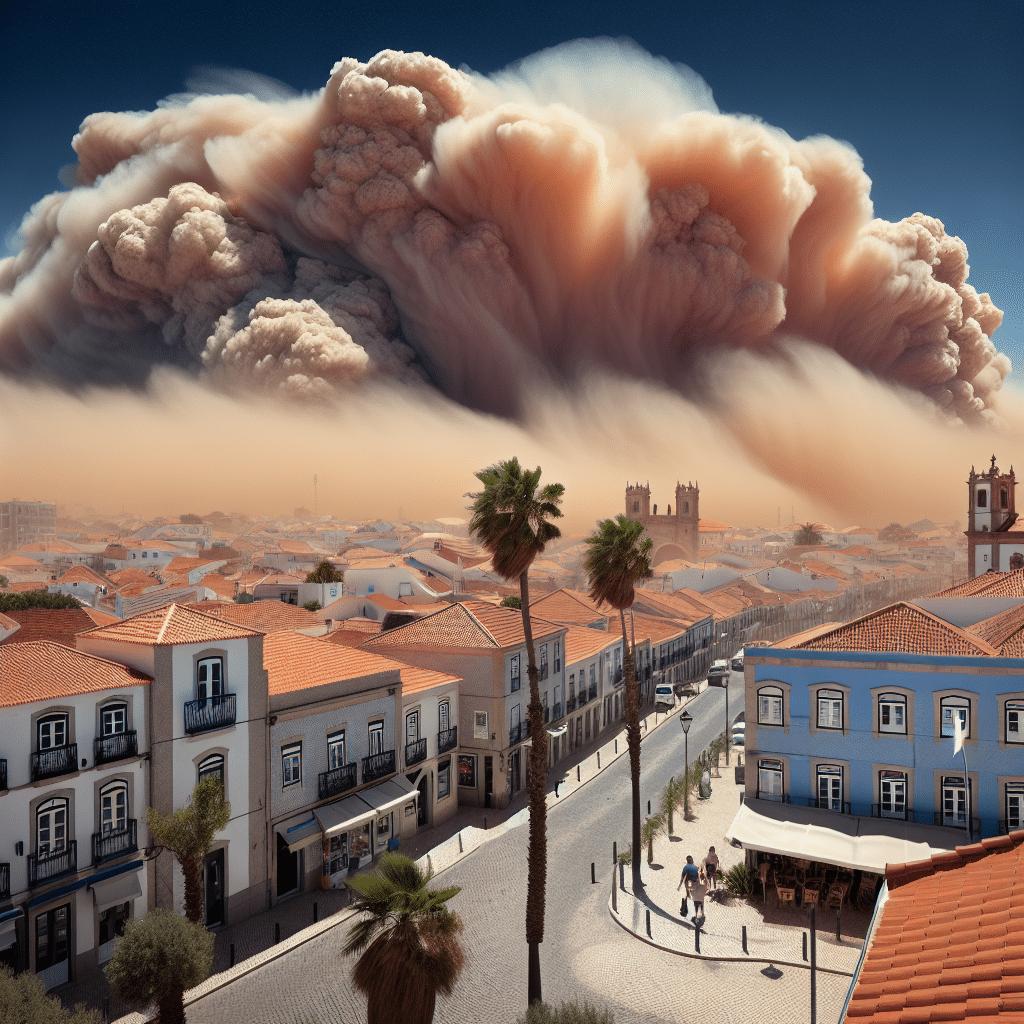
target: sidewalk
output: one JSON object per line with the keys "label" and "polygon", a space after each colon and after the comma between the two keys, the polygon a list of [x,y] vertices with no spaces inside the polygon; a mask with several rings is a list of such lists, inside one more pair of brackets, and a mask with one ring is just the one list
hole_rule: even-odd
{"label": "sidewalk", "polygon": [[[687,854],[699,865],[712,844],[720,858],[719,889],[724,872],[744,861],[744,851],[731,846],[724,837],[738,807],[744,786],[736,784],[734,768],[720,766],[721,778],[712,778],[712,796],[705,801],[690,797],[691,820],[684,821],[681,811],[675,818],[673,836],[660,835],[654,842],[654,864],[648,864],[646,847],[643,852],[642,875],[646,891],[635,896],[630,890],[630,867],[622,872],[625,888],[617,888],[614,908],[609,898],[609,910],[614,920],[635,938],[679,955],[709,960],[739,960],[809,968],[803,950],[805,934],[809,945],[809,912],[797,907],[778,908],[774,892],[770,888],[763,902],[759,884],[757,894],[749,900],[729,896],[723,904],[706,899],[704,907],[705,920],[698,932],[691,920],[695,908],[690,900],[685,921],[679,913],[682,892],[677,889]],[[870,920],[870,913],[855,907],[844,907],[841,916],[841,941],[836,939],[836,912],[822,907],[817,910],[817,969],[851,977],[855,970]],[[746,952],[743,948],[744,926],[746,930]]]}

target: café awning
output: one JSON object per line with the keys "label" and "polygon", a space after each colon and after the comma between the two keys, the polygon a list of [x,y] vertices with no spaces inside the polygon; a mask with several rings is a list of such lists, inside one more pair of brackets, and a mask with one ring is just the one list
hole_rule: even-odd
{"label": "caf\u00e9 awning", "polygon": [[0,913],[0,949],[5,949],[16,941],[16,926],[18,919],[24,916],[24,911],[19,907],[6,912]]}
{"label": "caf\u00e9 awning", "polygon": [[370,821],[378,812],[357,796],[351,796],[314,809],[314,813],[319,822],[325,836],[331,836],[351,829]]}
{"label": "caf\u00e9 awning", "polygon": [[112,906],[119,905],[142,895],[138,870],[131,870],[100,881],[92,883],[89,887],[92,891],[97,911],[101,912]]}
{"label": "caf\u00e9 awning", "polygon": [[418,795],[417,789],[403,776],[396,776],[381,784],[359,793],[359,797],[375,809],[378,813],[382,814],[411,800],[415,800]]}
{"label": "caf\u00e9 awning", "polygon": [[958,837],[948,830],[916,825],[902,821],[838,814],[766,801],[742,804],[725,834],[727,840],[744,848],[881,874],[889,863],[904,863],[924,859],[953,848]]}
{"label": "caf\u00e9 awning", "polygon": [[278,824],[276,830],[288,847],[288,852],[292,853],[321,841],[323,835],[318,819],[311,812],[306,812]]}

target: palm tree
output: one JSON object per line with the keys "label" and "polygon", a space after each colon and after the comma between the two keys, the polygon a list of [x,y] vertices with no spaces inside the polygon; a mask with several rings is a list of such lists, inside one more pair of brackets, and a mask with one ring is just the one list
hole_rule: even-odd
{"label": "palm tree", "polygon": [[539,944],[543,941],[546,880],[546,801],[547,747],[529,608],[528,569],[549,541],[561,536],[560,531],[550,520],[563,516],[559,508],[564,492],[562,484],[548,484],[540,488],[541,467],[525,472],[514,457],[475,474],[485,488],[482,492],[465,495],[473,500],[470,530],[490,554],[495,571],[508,580],[519,578],[521,610],[526,647],[530,696],[528,720],[533,741],[530,754],[529,783],[530,827],[529,833],[526,932],[528,947],[528,1005],[542,1000]]}
{"label": "palm tree", "polygon": [[225,828],[230,818],[230,804],[225,800],[222,781],[215,777],[208,777],[197,784],[187,806],[176,809],[172,815],[165,815],[151,807],[147,809],[147,826],[155,845],[164,847],[171,851],[179,862],[185,880],[185,915],[190,922],[198,923],[202,920],[204,903],[201,876],[203,862],[212,845],[215,834]]}
{"label": "palm tree", "polygon": [[410,858],[396,853],[384,853],[373,872],[349,878],[346,884],[357,896],[351,906],[365,915],[349,929],[344,954],[362,953],[353,970],[354,985],[368,997],[368,1024],[432,1024],[437,992],[449,996],[464,965],[464,953],[458,937],[463,928],[460,918],[444,904],[461,891],[459,886],[436,890],[427,889],[433,873],[420,871]]}
{"label": "palm tree", "polygon": [[794,545],[799,546],[809,546],[820,545],[822,542],[822,538],[819,532],[815,528],[815,524],[811,522],[803,524],[799,524],[799,529],[794,538]]}
{"label": "palm tree", "polygon": [[[635,595],[635,582],[652,576],[650,557],[654,540],[644,536],[644,525],[619,513],[615,520],[608,519],[599,522],[597,532],[585,541],[590,547],[584,563],[590,578],[590,596],[598,603],[604,602],[619,610],[623,639],[623,658],[625,674],[625,716],[631,778],[632,812],[632,849],[639,852],[641,845],[639,689],[635,671],[635,654],[629,643],[624,610],[632,606]],[[640,856],[633,856],[631,864],[633,888],[636,892],[642,888]]]}

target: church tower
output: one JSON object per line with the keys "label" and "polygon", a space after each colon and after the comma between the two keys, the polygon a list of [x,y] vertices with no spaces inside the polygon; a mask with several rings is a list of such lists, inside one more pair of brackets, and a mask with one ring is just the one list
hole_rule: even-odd
{"label": "church tower", "polygon": [[646,523],[650,516],[650,484],[644,485],[638,484],[626,486],[626,504],[625,513],[627,518]]}
{"label": "church tower", "polygon": [[1017,525],[1018,516],[1015,507],[1015,474],[1012,466],[1007,474],[1000,471],[993,454],[989,469],[979,473],[972,467],[968,481],[968,569],[969,579],[991,570],[1008,571],[1021,567],[1017,564],[1024,560],[1024,534]]}
{"label": "church tower", "polygon": [[680,540],[684,547],[689,553],[688,557],[692,560],[698,556],[700,550],[699,529],[699,486],[695,483],[689,483],[684,486],[677,482],[675,493],[676,503],[676,515],[679,525],[679,534]]}

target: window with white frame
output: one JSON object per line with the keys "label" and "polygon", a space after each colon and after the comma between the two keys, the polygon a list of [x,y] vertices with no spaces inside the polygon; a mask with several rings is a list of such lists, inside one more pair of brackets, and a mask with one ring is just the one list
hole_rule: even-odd
{"label": "window with white frame", "polygon": [[1004,800],[1005,806],[1005,828],[1007,832],[1021,829],[1024,825],[1024,782],[1006,782]]}
{"label": "window with white frame", "polygon": [[450,728],[450,701],[446,698],[439,701],[438,708],[439,732],[447,732]]}
{"label": "window with white frame", "polygon": [[345,730],[342,729],[327,735],[328,768],[331,770],[343,767],[346,763],[346,743]]}
{"label": "window with white frame", "polygon": [[879,732],[898,734],[907,734],[907,700],[905,695],[893,692],[879,694],[878,700],[878,724]]}
{"label": "window with white frame", "polygon": [[967,810],[968,790],[965,778],[961,776],[946,776],[941,779],[942,820],[943,826],[966,827],[967,823]]}
{"label": "window with white frame", "polygon": [[955,732],[955,717],[959,717],[962,736],[967,739],[970,735],[970,700],[964,697],[956,696],[941,697],[940,704],[940,714],[941,736],[946,737],[953,737]]}
{"label": "window with white frame", "polygon": [[843,730],[843,693],[837,690],[825,689],[818,689],[817,694],[817,706],[818,712],[817,721],[819,729],[830,729]]}
{"label": "window with white frame", "polygon": [[514,692],[520,689],[521,683],[520,660],[520,654],[511,655],[510,661],[511,683],[511,691]]}
{"label": "window with white frame", "polygon": [[880,770],[879,775],[879,817],[886,818],[905,819],[907,815],[906,799],[907,795],[907,773],[891,770]]}
{"label": "window with white frame", "polygon": [[69,716],[65,714],[49,714],[37,720],[37,750],[43,750],[66,746],[69,741]]}
{"label": "window with white frame", "polygon": [[758,724],[765,725],[782,726],[784,722],[783,715],[783,692],[781,687],[767,686],[758,689],[757,693],[758,703]]}
{"label": "window with white frame", "polygon": [[449,758],[442,761],[438,762],[437,789],[437,796],[438,800],[446,798],[451,794],[451,759]]}
{"label": "window with white frame", "polygon": [[568,701],[572,702],[575,698],[575,673],[570,673],[568,688]]}
{"label": "window with white frame", "polygon": [[127,784],[122,781],[118,781],[104,787],[100,792],[100,830],[102,834],[126,832],[127,828]]}
{"label": "window with white frame", "polygon": [[772,759],[760,759],[758,763],[758,788],[757,797],[761,799],[779,802],[783,801],[784,766],[782,760]]}
{"label": "window with white frame", "polygon": [[36,809],[36,852],[39,858],[65,851],[68,841],[68,807],[69,801],[65,798],[55,798],[46,801]]}
{"label": "window with white frame", "polygon": [[105,737],[122,734],[127,731],[127,703],[112,703],[103,706],[100,713],[101,725],[101,736]]}
{"label": "window with white frame", "polygon": [[420,717],[418,708],[409,711],[406,715],[406,745],[419,741],[419,721]]}
{"label": "window with white frame", "polygon": [[1005,700],[1005,743],[1019,743],[1024,744],[1024,700],[1014,698]]}
{"label": "window with white frame", "polygon": [[201,701],[211,698],[220,698],[223,694],[223,660],[220,656],[201,659],[197,662],[197,698]]}
{"label": "window with white frame", "polygon": [[557,639],[554,643],[554,670],[556,673],[561,671],[561,642]]}
{"label": "window with white frame", "polygon": [[485,740],[489,738],[487,712],[483,711],[474,711],[474,739],[481,739]]}
{"label": "window with white frame", "polygon": [[384,722],[381,720],[368,723],[368,752],[370,756],[383,753],[384,747]]}
{"label": "window with white frame", "polygon": [[544,680],[548,678],[548,644],[544,644],[540,646],[539,653],[540,656],[539,675],[540,680]]}
{"label": "window with white frame", "polygon": [[283,789],[301,782],[301,742],[286,744],[281,748],[282,764],[282,783]]}
{"label": "window with white frame", "polygon": [[841,765],[827,764],[818,764],[816,771],[817,804],[819,808],[841,811],[843,803],[843,769]]}
{"label": "window with white frame", "polygon": [[200,761],[197,770],[197,783],[203,781],[208,778],[215,778],[219,780],[223,787],[224,781],[225,758],[220,754],[213,754]]}

